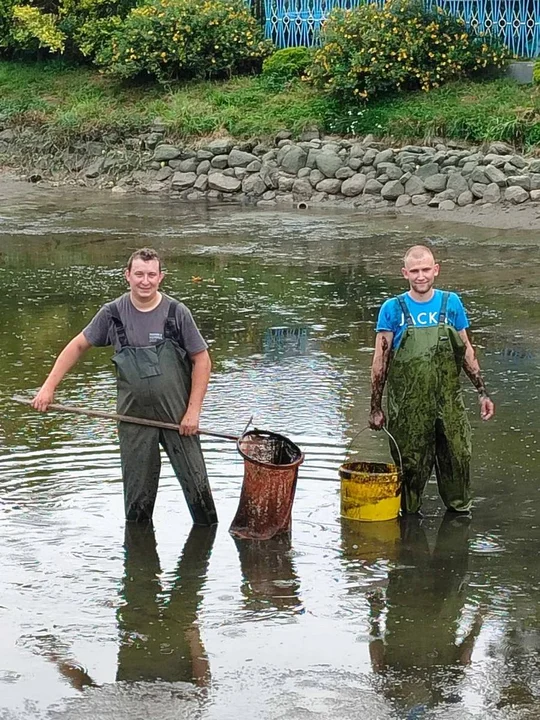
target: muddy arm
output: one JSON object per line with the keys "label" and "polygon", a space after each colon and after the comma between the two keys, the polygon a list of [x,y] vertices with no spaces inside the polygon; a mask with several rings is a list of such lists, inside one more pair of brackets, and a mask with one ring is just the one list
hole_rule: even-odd
{"label": "muddy arm", "polygon": [[388,331],[377,332],[374,355],[371,370],[371,406],[369,420],[370,427],[374,429],[380,429],[384,426],[386,419],[382,407],[382,400],[387,377],[393,337],[393,333]]}
{"label": "muddy arm", "polygon": [[494,415],[495,409],[494,404],[488,394],[477,357],[466,330],[461,330],[459,334],[465,345],[466,349],[463,368],[465,372],[478,392],[479,396],[480,410],[481,416],[483,420],[488,420]]}

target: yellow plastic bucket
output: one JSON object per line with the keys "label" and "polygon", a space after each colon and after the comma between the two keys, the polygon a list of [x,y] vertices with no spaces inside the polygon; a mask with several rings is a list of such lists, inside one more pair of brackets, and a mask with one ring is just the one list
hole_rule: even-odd
{"label": "yellow plastic bucket", "polygon": [[388,463],[356,462],[349,462],[341,465],[339,469],[339,475],[341,479],[341,516],[348,519],[371,522],[376,521],[385,521],[395,519],[399,514],[401,499],[401,473],[396,465]]}

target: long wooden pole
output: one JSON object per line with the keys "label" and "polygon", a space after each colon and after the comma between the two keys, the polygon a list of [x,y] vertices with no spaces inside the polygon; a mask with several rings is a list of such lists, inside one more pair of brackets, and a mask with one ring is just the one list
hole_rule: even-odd
{"label": "long wooden pole", "polygon": [[[126,422],[148,426],[179,431],[180,425],[172,423],[107,412],[53,403],[48,406],[48,410],[57,411],[100,418],[122,422]],[[238,441],[239,437],[234,435],[221,433],[198,428],[197,434],[221,438],[234,441]],[[11,400],[25,405],[32,406],[32,401],[26,398],[19,396],[13,396]]]}

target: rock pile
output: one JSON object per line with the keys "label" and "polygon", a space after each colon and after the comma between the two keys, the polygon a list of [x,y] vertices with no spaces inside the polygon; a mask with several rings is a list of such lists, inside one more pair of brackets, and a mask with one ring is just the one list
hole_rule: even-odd
{"label": "rock pile", "polygon": [[[188,200],[215,199],[224,200],[231,199],[263,205],[286,203],[338,201],[355,206],[395,205],[397,209],[409,205],[427,205],[447,211],[460,206],[505,202],[515,204],[540,200],[540,160],[516,154],[512,146],[497,141],[482,149],[452,142],[430,145],[406,145],[400,148],[387,147],[370,136],[354,140],[334,138],[321,139],[317,131],[304,134],[296,143],[285,130],[277,135],[273,143],[256,142],[237,142],[230,138],[215,139],[198,148],[185,147],[165,141],[165,128],[157,124],[147,134],[124,141],[120,149],[103,142],[88,142],[64,151],[52,161],[34,169],[32,177],[66,181],[66,176],[82,185],[111,188],[115,192],[127,192],[136,189],[151,193],[165,193]],[[12,129],[0,131],[0,162],[21,152],[21,140]]]}

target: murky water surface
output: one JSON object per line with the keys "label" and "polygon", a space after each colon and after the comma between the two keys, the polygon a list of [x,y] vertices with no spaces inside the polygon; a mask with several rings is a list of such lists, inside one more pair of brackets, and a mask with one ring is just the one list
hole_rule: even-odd
{"label": "murky water surface", "polygon": [[[535,237],[342,213],[264,212],[228,207],[195,207],[141,198],[120,198],[16,185],[2,188],[0,215],[0,390],[2,397],[0,468],[0,544],[1,588],[0,719],[7,720],[106,718],[305,719],[538,718],[540,714],[539,630],[540,548],[538,415],[540,336],[540,273]],[[211,347],[215,368],[204,412],[205,428],[240,433],[251,416],[257,426],[286,434],[306,451],[294,506],[292,542],[240,543],[227,533],[239,499],[244,467],[233,442],[205,438],[203,445],[221,523],[215,532],[191,529],[184,500],[168,465],[164,464],[153,533],[136,528],[125,535],[118,451],[114,423],[70,415],[42,414],[8,401],[12,394],[34,392],[63,344],[81,329],[101,304],[123,292],[122,264],[133,248],[152,244],[166,256],[165,290],[188,303]],[[487,379],[499,409],[493,423],[480,424],[473,394],[467,390],[475,438],[474,468],[475,508],[471,524],[445,520],[434,484],[429,485],[425,519],[399,528],[398,523],[348,524],[340,520],[338,470],[352,440],[360,458],[385,461],[389,455],[383,436],[359,431],[366,427],[374,318],[381,301],[402,289],[399,258],[406,246],[431,238],[442,261],[441,286],[461,291],[469,310]],[[57,401],[98,409],[114,409],[114,380],[109,350],[96,350],[87,355],[61,386]]]}

